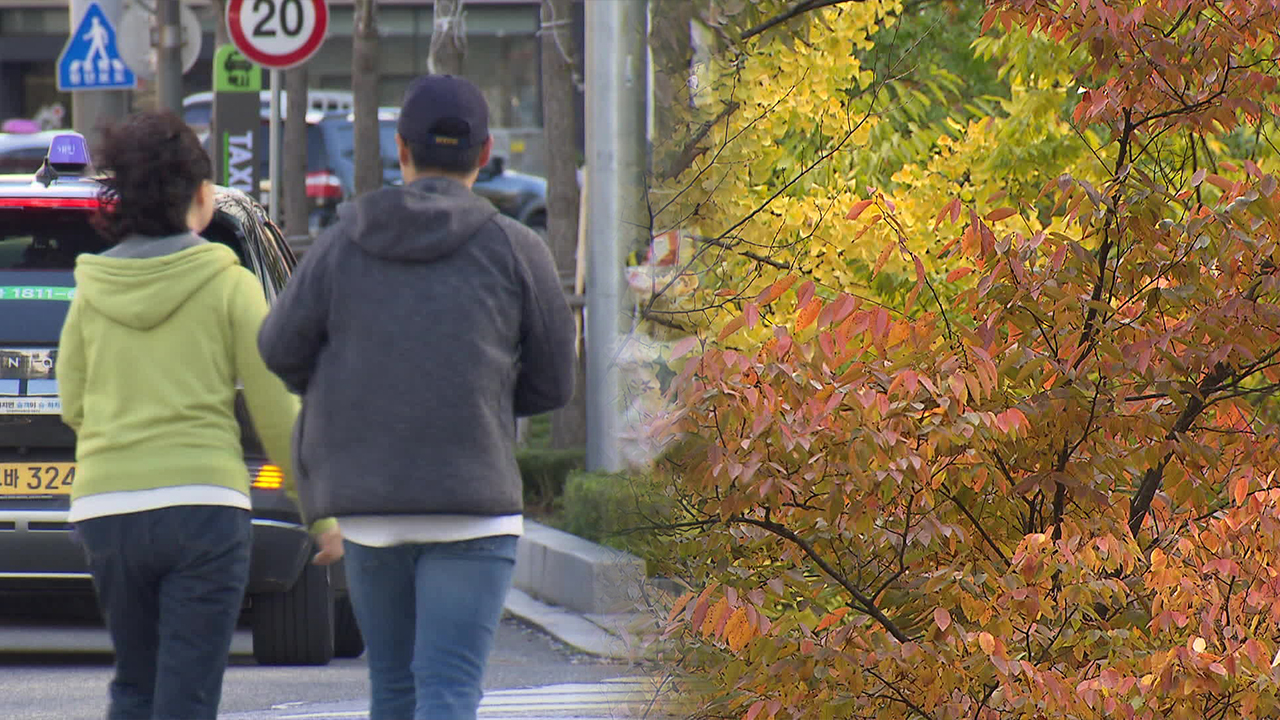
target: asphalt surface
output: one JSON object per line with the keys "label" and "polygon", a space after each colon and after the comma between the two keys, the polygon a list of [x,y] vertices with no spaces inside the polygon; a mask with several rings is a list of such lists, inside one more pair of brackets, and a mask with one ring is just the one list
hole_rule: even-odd
{"label": "asphalt surface", "polygon": [[[90,603],[18,603],[0,600],[0,718],[7,720],[101,720],[105,713],[107,684],[111,676],[111,644]],[[226,674],[220,715],[234,716],[280,716],[315,706],[367,707],[368,690],[367,669],[363,659],[336,660],[326,667],[281,668],[257,666],[251,656],[251,635],[242,629],[233,642],[233,657]],[[488,690],[527,688],[570,683],[594,683],[631,674],[633,669],[624,664],[601,661],[576,653],[553,638],[510,617],[501,626],[485,683]]]}

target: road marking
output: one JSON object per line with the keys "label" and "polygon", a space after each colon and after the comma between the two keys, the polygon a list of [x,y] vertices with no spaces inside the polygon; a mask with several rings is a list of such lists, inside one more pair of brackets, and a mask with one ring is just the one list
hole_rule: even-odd
{"label": "road marking", "polygon": [[[565,684],[527,688],[490,691],[486,693],[479,710],[478,720],[618,720],[642,717],[653,703],[653,699],[659,688],[658,681],[643,677],[624,677],[591,684]],[[278,720],[338,720],[342,718],[364,719],[368,717],[367,711],[340,711],[289,714],[278,716]],[[655,720],[662,715],[655,712],[648,716]]]}

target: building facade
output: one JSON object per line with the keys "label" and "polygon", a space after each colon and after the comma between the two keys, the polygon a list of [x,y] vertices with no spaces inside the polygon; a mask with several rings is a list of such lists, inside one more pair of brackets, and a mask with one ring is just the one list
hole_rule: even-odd
{"label": "building facade", "polygon": [[[465,0],[467,48],[463,73],[479,85],[490,102],[497,141],[512,166],[537,173],[542,164],[540,135],[542,124],[541,81],[540,0]],[[58,103],[70,109],[72,97],[56,90],[55,63],[71,29],[67,0],[0,0],[0,121],[13,117],[33,118],[42,108]],[[378,0],[379,57],[380,75],[378,94],[381,105],[398,105],[406,82],[426,71],[433,21],[433,4],[426,0]],[[330,0],[330,32],[323,48],[307,63],[311,87],[335,90],[351,90],[353,0]],[[183,0],[199,16],[204,32],[197,64],[184,76],[185,95],[210,90],[219,8],[208,0]],[[573,22],[582,48],[582,15],[579,4]],[[147,81],[141,78],[138,96],[145,95]]]}

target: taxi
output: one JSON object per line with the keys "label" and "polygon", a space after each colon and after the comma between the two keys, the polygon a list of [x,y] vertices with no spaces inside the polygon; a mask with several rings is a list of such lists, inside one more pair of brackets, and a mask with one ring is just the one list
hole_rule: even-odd
{"label": "taxi", "polygon": [[[0,594],[92,594],[92,583],[83,554],[66,519],[75,478],[75,434],[61,422],[55,363],[61,328],[75,291],[73,271],[77,255],[102,252],[109,247],[89,223],[99,204],[100,185],[94,177],[87,143],[79,133],[62,133],[52,139],[43,162],[34,175],[0,175]],[[269,464],[250,423],[243,397],[238,395],[236,413],[240,421],[246,471],[252,479],[254,542],[245,616],[252,628],[254,654],[259,663],[274,665],[326,665],[332,657],[356,657],[364,650],[347,597],[341,565],[322,567],[309,563],[314,549],[293,502],[283,493],[281,470]],[[203,236],[233,248],[243,265],[256,275],[269,302],[282,290],[296,262],[292,252],[258,203],[239,191],[218,187],[214,219]]]}

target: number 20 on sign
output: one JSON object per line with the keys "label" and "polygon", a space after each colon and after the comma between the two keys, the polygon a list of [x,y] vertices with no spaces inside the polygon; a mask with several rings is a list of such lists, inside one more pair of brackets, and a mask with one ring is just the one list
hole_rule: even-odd
{"label": "number 20 on sign", "polygon": [[306,61],[320,48],[327,34],[329,17],[327,0],[228,0],[226,16],[229,33],[234,44],[249,60],[261,66],[273,69],[286,69]]}

